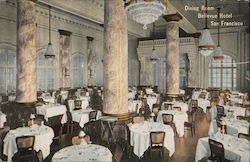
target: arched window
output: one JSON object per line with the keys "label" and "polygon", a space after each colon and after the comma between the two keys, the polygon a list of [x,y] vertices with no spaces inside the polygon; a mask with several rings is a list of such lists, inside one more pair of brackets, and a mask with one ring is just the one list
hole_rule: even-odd
{"label": "arched window", "polygon": [[84,86],[85,77],[84,76],[84,56],[81,54],[75,54],[72,56],[71,65],[71,81],[72,87],[80,87]]}
{"label": "arched window", "polygon": [[17,90],[16,89],[16,50],[8,48],[0,48],[0,94],[2,93],[6,93]]}
{"label": "arched window", "polygon": [[209,65],[208,82],[208,86],[211,87],[215,87],[223,89],[227,89],[234,90],[236,89],[236,67],[235,60],[233,60],[230,56],[224,55],[224,57],[223,61],[217,61],[211,60],[211,61]]}
{"label": "arched window", "polygon": [[56,60],[54,59],[50,60],[46,59],[45,60],[44,51],[40,52],[39,51],[37,58],[37,89],[40,90],[47,90],[56,89],[57,72],[56,71]]}

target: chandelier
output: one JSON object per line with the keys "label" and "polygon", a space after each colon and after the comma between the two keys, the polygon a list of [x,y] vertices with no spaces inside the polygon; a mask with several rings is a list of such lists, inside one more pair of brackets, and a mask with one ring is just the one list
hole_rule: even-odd
{"label": "chandelier", "polygon": [[[210,32],[207,26],[207,9],[205,12],[205,28],[203,30],[199,39],[199,46],[198,44],[199,51],[204,57],[205,55],[205,57],[210,55],[213,51],[215,47],[214,43],[211,36]],[[208,5],[207,4],[207,0],[205,1],[206,3],[206,9]]]}
{"label": "chandelier", "polygon": [[147,29],[147,25],[152,23],[158,19],[162,14],[164,12],[166,8],[162,3],[157,0],[133,0],[126,8],[127,12],[132,18],[135,21],[143,25],[143,29]]}
{"label": "chandelier", "polygon": [[55,56],[51,41],[51,6],[49,6],[49,42],[47,48],[47,49],[44,56],[46,57],[44,58],[51,60],[55,58]]}
{"label": "chandelier", "polygon": [[159,58],[158,57],[156,53],[155,47],[154,44],[154,33],[155,27],[153,22],[153,43],[152,54],[150,58],[150,60],[154,65],[156,63]]}
{"label": "chandelier", "polygon": [[218,16],[217,14],[218,20],[218,36],[217,34],[218,38],[218,44],[216,49],[214,50],[213,55],[214,60],[221,61],[224,59],[223,53],[220,45],[220,15],[219,17],[220,13],[220,8],[219,7],[217,8]]}

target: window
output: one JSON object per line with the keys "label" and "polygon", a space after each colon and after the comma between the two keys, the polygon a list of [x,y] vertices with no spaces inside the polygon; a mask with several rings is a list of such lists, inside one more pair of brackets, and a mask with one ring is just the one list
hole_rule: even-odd
{"label": "window", "polygon": [[75,54],[72,56],[71,69],[71,77],[72,75],[71,79],[72,87],[83,87],[85,78],[84,77],[84,56],[81,54]]}
{"label": "window", "polygon": [[185,84],[187,84],[186,82],[187,78],[186,69],[186,64],[184,56],[180,56],[179,65],[179,86],[180,88],[184,88],[188,85]]}
{"label": "window", "polygon": [[45,59],[44,54],[44,50],[43,52],[39,52],[37,58],[37,89],[40,90],[47,90],[56,89],[56,80],[57,76],[56,67],[56,61],[55,59],[49,60]]}
{"label": "window", "polygon": [[1,48],[0,51],[0,93],[8,93],[16,90],[16,50],[12,49],[5,48]]}
{"label": "window", "polygon": [[217,61],[211,60],[211,61],[209,65],[208,80],[208,86],[211,87],[215,87],[223,89],[235,90],[236,88],[236,66],[235,62],[230,56],[224,55],[224,57],[223,61]]}

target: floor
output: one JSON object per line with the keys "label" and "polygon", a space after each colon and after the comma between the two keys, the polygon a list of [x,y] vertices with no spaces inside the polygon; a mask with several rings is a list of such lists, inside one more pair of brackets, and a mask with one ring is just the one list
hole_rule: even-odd
{"label": "floor", "polygon": [[[194,162],[196,149],[196,145],[199,138],[207,136],[209,125],[209,114],[202,114],[197,117],[196,122],[196,132],[195,137],[192,137],[190,131],[185,129],[185,133],[184,137],[175,137],[175,144],[176,150],[172,157],[169,157],[166,150],[164,154],[163,159],[157,154],[153,154],[153,158],[150,158],[148,153],[146,151],[145,153],[143,157],[144,158],[139,159],[134,155],[132,155],[130,159],[127,154],[123,154],[122,162],[132,162],[130,161],[137,162],[137,161],[144,162],[158,162],[162,161],[177,162]],[[65,134],[64,136],[63,143],[63,147],[70,145],[71,145],[71,138],[75,135],[77,135],[78,131],[77,131],[73,133],[73,135],[69,134]],[[51,148],[51,152],[52,152],[44,161],[46,162],[50,162],[53,155],[56,150],[55,150]],[[111,151],[114,148],[110,148]],[[100,143],[98,143],[102,145],[104,144]]]}

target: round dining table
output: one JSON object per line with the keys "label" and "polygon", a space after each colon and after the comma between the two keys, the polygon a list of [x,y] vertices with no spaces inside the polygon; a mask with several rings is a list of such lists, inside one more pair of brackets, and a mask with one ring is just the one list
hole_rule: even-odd
{"label": "round dining table", "polygon": [[18,151],[17,148],[16,141],[16,137],[25,136],[35,136],[34,149],[34,150],[38,151],[41,150],[43,155],[43,158],[46,158],[50,153],[50,144],[52,143],[54,135],[54,133],[53,129],[47,126],[44,125],[40,126],[35,124],[30,127],[20,127],[16,129],[12,130],[10,130],[8,134],[5,136],[4,141],[4,147],[3,154],[4,154],[8,157],[8,161],[11,161],[14,154]]}
{"label": "round dining table", "polygon": [[174,133],[172,128],[170,126],[162,124],[163,123],[143,121],[145,122],[133,124],[129,127],[130,131],[130,143],[133,147],[133,150],[134,154],[138,156],[139,158],[143,156],[144,152],[147,150],[150,145],[150,132],[160,131],[164,131],[165,132],[164,147],[166,147],[169,151],[169,156],[172,156],[175,151]]}
{"label": "round dining table", "polygon": [[74,145],[66,147],[56,152],[52,158],[52,162],[87,162],[91,161],[96,162],[112,162],[112,155],[111,151],[107,148],[103,146],[94,144],[81,144],[79,145]]}

